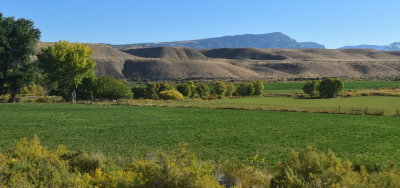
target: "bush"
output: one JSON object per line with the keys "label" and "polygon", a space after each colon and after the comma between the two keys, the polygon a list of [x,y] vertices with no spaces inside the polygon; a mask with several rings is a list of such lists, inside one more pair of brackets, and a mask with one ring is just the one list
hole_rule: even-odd
{"label": "bush", "polygon": [[95,86],[94,91],[93,93],[95,98],[106,99],[114,99],[127,98],[131,98],[133,94],[132,93],[130,88],[122,82],[111,77],[107,76],[101,76],[103,77],[98,77],[95,81]]}
{"label": "bush", "polygon": [[226,97],[230,97],[236,92],[236,88],[234,84],[232,83],[226,83],[226,88],[225,95]]}
{"label": "bush", "polygon": [[254,94],[255,88],[254,90],[254,85],[252,83],[248,83],[249,82],[245,83],[241,83],[237,89],[237,92],[239,96],[252,96]]}
{"label": "bush", "polygon": [[304,84],[303,89],[304,93],[305,93],[311,96],[312,97],[318,96],[318,93],[319,95],[317,88],[318,90],[319,82],[314,80],[315,81],[310,81]]}
{"label": "bush", "polygon": [[339,94],[343,89],[344,85],[343,80],[328,78],[323,80],[319,83],[318,89],[320,97],[325,98],[332,98],[338,96]]}
{"label": "bush", "polygon": [[160,84],[153,82],[149,82],[146,84],[145,91],[145,95],[146,97],[144,98],[151,99],[158,99],[158,95],[160,88]]}
{"label": "bush", "polygon": [[22,93],[20,94],[27,96],[43,96],[45,95],[44,88],[39,85],[35,84],[31,84],[33,85],[26,86],[22,88]]}
{"label": "bush", "polygon": [[158,95],[159,98],[165,100],[183,100],[184,98],[184,97],[179,91],[175,90],[168,90],[164,91],[161,91]]}
{"label": "bush", "polygon": [[258,96],[262,95],[264,87],[264,83],[261,81],[254,81],[252,82],[254,90],[254,91],[252,95],[254,95]]}
{"label": "bush", "polygon": [[196,94],[196,88],[195,84],[191,81],[190,81],[186,83],[182,83],[178,85],[177,86],[176,88],[183,96],[188,97],[194,97]]}
{"label": "bush", "polygon": [[83,151],[69,151],[61,145],[55,150],[49,150],[40,145],[40,140],[36,137],[31,140],[22,139],[12,148],[0,153],[0,187],[163,187],[167,188],[172,187],[207,187],[246,187],[400,187],[400,171],[396,163],[386,167],[374,167],[369,170],[363,166],[352,166],[349,161],[343,161],[331,152],[324,154],[317,153],[311,146],[300,152],[292,152],[288,162],[278,164],[275,169],[270,168],[265,159],[257,155],[252,158],[247,165],[233,162],[220,162],[217,166],[210,162],[201,160],[183,144],[179,144],[177,148],[169,153],[159,152],[148,159],[137,159],[132,162],[111,160],[99,154],[90,154]]}
{"label": "bush", "polygon": [[199,97],[204,98],[208,96],[209,94],[209,88],[207,84],[203,83],[198,83],[196,86],[196,92]]}
{"label": "bush", "polygon": [[220,97],[221,97],[225,96],[226,88],[226,84],[222,81],[218,81],[213,84],[213,89],[212,94],[214,94]]}
{"label": "bush", "polygon": [[136,86],[133,86],[131,90],[133,94],[133,97],[136,99],[143,98],[143,99],[147,98],[146,88],[144,86],[138,85],[134,85]]}
{"label": "bush", "polygon": [[193,187],[214,187],[212,188],[222,187],[218,182],[213,175],[214,169],[215,168],[213,164],[199,160],[194,153],[187,150],[185,145],[180,144],[171,156],[161,152],[152,160],[139,160],[130,164],[129,172],[130,170],[143,175],[143,178],[149,180],[145,183],[145,187],[176,187],[180,188]]}
{"label": "bush", "polygon": [[96,88],[96,81],[94,77],[87,77],[83,79],[81,84],[77,87],[76,92],[77,101],[78,100],[92,100],[94,97],[94,92]]}

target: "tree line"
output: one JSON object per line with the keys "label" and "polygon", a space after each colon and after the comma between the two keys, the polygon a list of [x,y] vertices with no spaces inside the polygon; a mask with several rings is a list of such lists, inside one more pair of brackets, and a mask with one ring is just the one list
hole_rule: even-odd
{"label": "tree line", "polygon": [[66,100],[73,101],[77,100],[100,99],[138,98],[153,99],[181,99],[185,97],[197,97],[204,98],[210,95],[217,97],[229,97],[233,95],[244,96],[261,95],[264,86],[261,81],[241,83],[237,88],[234,84],[220,81],[213,83],[210,90],[208,83],[201,83],[187,82],[176,85],[176,87],[168,83],[156,83],[152,82],[148,83],[143,86],[136,86],[131,89],[128,83],[105,76],[96,76],[94,70],[96,63],[91,57],[94,51],[86,44],[71,43],[67,41],[60,41],[46,47],[42,47],[37,55],[37,61],[32,61],[31,56],[35,55],[35,47],[40,38],[41,31],[35,27],[32,21],[22,18],[17,20],[13,17],[4,17],[0,13],[0,95],[9,94],[9,102],[15,102],[17,94],[20,94],[22,90],[29,91],[27,88],[40,88],[40,85],[44,85],[49,95],[61,96]]}

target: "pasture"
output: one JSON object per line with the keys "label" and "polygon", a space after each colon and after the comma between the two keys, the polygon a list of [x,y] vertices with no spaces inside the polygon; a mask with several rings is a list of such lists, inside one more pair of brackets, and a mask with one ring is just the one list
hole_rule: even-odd
{"label": "pasture", "polygon": [[386,163],[387,161],[400,159],[400,150],[398,146],[400,138],[400,117],[374,116],[364,116],[329,114],[287,112],[187,108],[143,107],[116,105],[99,105],[67,104],[59,103],[57,104],[0,104],[0,149],[4,150],[13,145],[16,140],[23,137],[32,138],[35,134],[40,137],[43,145],[53,148],[62,143],[72,150],[82,149],[92,152],[100,152],[106,155],[125,157],[144,156],[159,149],[166,150],[173,148],[180,142],[187,142],[190,148],[204,159],[216,159],[225,158],[233,160],[243,161],[258,153],[266,157],[271,164],[288,158],[288,152],[302,149],[309,145],[316,147],[320,151],[332,150],[339,156],[357,163],[365,164]]}
{"label": "pasture", "polygon": [[222,108],[266,110],[281,111],[298,111],[317,112],[350,113],[361,114],[365,112],[368,114],[391,115],[398,115],[400,108],[400,97],[378,96],[366,96],[364,97],[331,98],[329,99],[309,99],[286,97],[259,97],[237,98],[228,98],[217,100],[210,100],[206,101],[197,99],[178,101],[170,102],[172,101],[158,101],[154,100],[150,101],[137,100],[133,102],[133,104],[140,105],[147,105],[175,107],[188,107],[211,108]]}
{"label": "pasture", "polygon": [[[400,81],[345,81],[344,90],[364,90],[382,88],[400,87]],[[285,93],[298,92],[302,92],[302,88],[305,82],[269,82],[265,83],[264,91],[266,94],[275,93]]]}

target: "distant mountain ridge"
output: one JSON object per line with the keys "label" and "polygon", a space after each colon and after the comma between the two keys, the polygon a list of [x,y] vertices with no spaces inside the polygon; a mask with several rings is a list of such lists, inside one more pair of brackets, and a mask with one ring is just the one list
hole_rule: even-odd
{"label": "distant mountain ridge", "polygon": [[349,46],[345,46],[338,49],[372,49],[382,51],[400,51],[400,42],[394,42],[387,46],[373,45],[363,45]]}
{"label": "distant mountain ridge", "polygon": [[282,33],[278,32],[263,34],[250,34],[227,36],[194,40],[167,42],[141,43],[133,44],[111,45],[113,47],[124,50],[129,49],[143,48],[150,47],[185,47],[195,49],[227,48],[256,48],[263,49],[267,48],[288,49],[299,49],[314,48],[325,49],[324,45],[313,42],[298,42],[294,39]]}

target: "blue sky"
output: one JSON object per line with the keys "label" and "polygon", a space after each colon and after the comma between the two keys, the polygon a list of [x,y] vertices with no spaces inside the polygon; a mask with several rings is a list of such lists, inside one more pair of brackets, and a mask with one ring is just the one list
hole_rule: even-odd
{"label": "blue sky", "polygon": [[23,17],[33,20],[35,24],[42,32],[42,41],[49,41],[68,40],[74,42],[103,43],[122,44],[130,43],[172,41],[205,38],[241,34],[257,34],[275,32],[282,32],[299,41],[311,41],[323,44],[330,48],[337,48],[345,45],[368,44],[386,45],[393,42],[400,41],[400,0],[394,0],[256,0],[118,0],[0,0],[0,11],[5,16]]}

